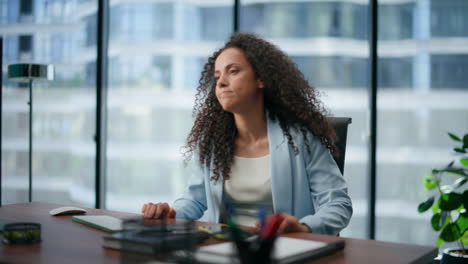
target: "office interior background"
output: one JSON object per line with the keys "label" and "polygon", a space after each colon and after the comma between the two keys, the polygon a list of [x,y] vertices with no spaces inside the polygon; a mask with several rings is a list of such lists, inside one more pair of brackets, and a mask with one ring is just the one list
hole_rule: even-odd
{"label": "office interior background", "polygon": [[[171,202],[182,192],[190,172],[190,167],[184,168],[181,150],[193,121],[191,114],[195,92],[202,67],[207,57],[223,44],[233,30],[234,0],[109,0],[109,13],[107,119],[105,208],[138,213],[143,203],[160,201]],[[431,169],[449,162],[453,144],[447,136],[448,131],[461,135],[468,132],[468,0],[380,0],[379,5],[378,54],[376,230],[375,238],[379,240],[430,245],[436,245],[437,236],[429,224],[430,214],[417,214],[417,205],[428,195],[420,180]],[[96,147],[94,139],[96,132],[97,0],[0,0],[0,34],[3,39],[2,184],[2,204],[28,202],[28,85],[9,82],[6,77],[6,65],[19,62],[49,63],[56,65],[55,81],[34,83],[34,107],[33,200],[91,207],[95,204]],[[345,172],[354,206],[354,214],[350,224],[340,235],[366,239],[368,207],[369,119],[369,0],[241,0],[238,16],[240,31],[253,32],[273,42],[292,57],[311,84],[321,91],[324,104],[334,116],[351,116],[353,121],[349,128]]]}

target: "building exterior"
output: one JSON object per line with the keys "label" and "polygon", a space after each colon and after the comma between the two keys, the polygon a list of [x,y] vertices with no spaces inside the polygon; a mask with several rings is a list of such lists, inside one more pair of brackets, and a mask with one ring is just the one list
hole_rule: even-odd
{"label": "building exterior", "polygon": [[[107,147],[107,209],[138,212],[142,203],[150,201],[172,201],[183,189],[191,168],[183,168],[181,149],[192,123],[191,111],[198,79],[206,58],[227,39],[233,28],[233,1],[195,0],[110,0]],[[436,235],[430,231],[429,215],[417,215],[416,205],[427,195],[419,179],[432,168],[450,161],[450,146],[446,132],[450,131],[460,135],[468,132],[468,2],[463,0],[382,0],[379,6],[379,49],[377,239],[420,244],[435,244]],[[35,84],[34,119],[34,200],[94,206],[94,143],[96,104],[96,22],[97,0],[0,0],[0,35],[4,38],[3,65],[18,62],[53,63],[56,67],[56,81]],[[329,0],[287,1],[243,0],[240,12],[240,29],[258,34],[276,44],[291,56],[311,83],[323,93],[323,101],[333,115],[353,117],[348,137],[345,173],[355,210],[351,223],[342,236],[365,237],[367,208],[368,110],[369,49],[368,44],[368,0]],[[28,112],[27,103],[28,91],[24,86],[8,82],[4,66],[2,153],[3,199],[6,203],[24,202],[27,196],[28,150]]]}

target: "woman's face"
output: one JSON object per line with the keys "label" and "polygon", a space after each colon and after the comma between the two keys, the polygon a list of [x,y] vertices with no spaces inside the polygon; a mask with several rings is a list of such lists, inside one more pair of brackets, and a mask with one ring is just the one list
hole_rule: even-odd
{"label": "woman's face", "polygon": [[256,79],[252,66],[248,61],[244,51],[238,48],[228,48],[219,55],[215,62],[215,68],[214,77],[216,81],[216,96],[223,109],[228,112],[237,113],[247,110],[252,106],[261,103],[263,100],[263,81]]}

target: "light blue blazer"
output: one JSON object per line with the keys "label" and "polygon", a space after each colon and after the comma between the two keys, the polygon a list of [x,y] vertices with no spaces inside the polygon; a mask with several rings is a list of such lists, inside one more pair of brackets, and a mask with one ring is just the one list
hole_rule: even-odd
{"label": "light blue blazer", "polygon": [[[308,153],[301,131],[294,129],[289,130],[300,153],[295,155],[293,148],[289,145],[287,139],[284,135],[278,121],[268,120],[268,133],[271,167],[272,199],[274,212],[286,213],[297,217],[301,223],[308,225],[314,233],[337,235],[347,225],[352,215],[352,202],[347,193],[347,185],[328,149],[322,144],[319,139],[310,133],[307,139],[312,152]],[[197,162],[197,158],[194,154],[194,168],[184,195],[173,203],[173,207],[176,211],[176,217],[183,219],[200,219],[204,214],[204,220],[215,223],[219,221],[220,212],[217,203],[223,200],[223,182],[221,178],[215,182],[211,180],[212,173],[210,169]]]}

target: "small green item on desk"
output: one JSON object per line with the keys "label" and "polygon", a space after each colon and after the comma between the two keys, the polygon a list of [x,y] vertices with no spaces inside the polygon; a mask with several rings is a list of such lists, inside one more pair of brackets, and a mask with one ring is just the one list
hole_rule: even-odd
{"label": "small green item on desk", "polygon": [[230,232],[229,227],[225,224],[221,224],[219,225],[207,225],[197,226],[198,230],[200,230],[209,234],[213,237],[217,239],[224,240],[228,240],[230,236],[229,237]]}
{"label": "small green item on desk", "polygon": [[6,244],[24,244],[37,243],[41,241],[41,225],[37,223],[29,223],[22,222],[18,223],[8,223],[3,225],[3,231],[2,229],[3,237],[3,242]]}

